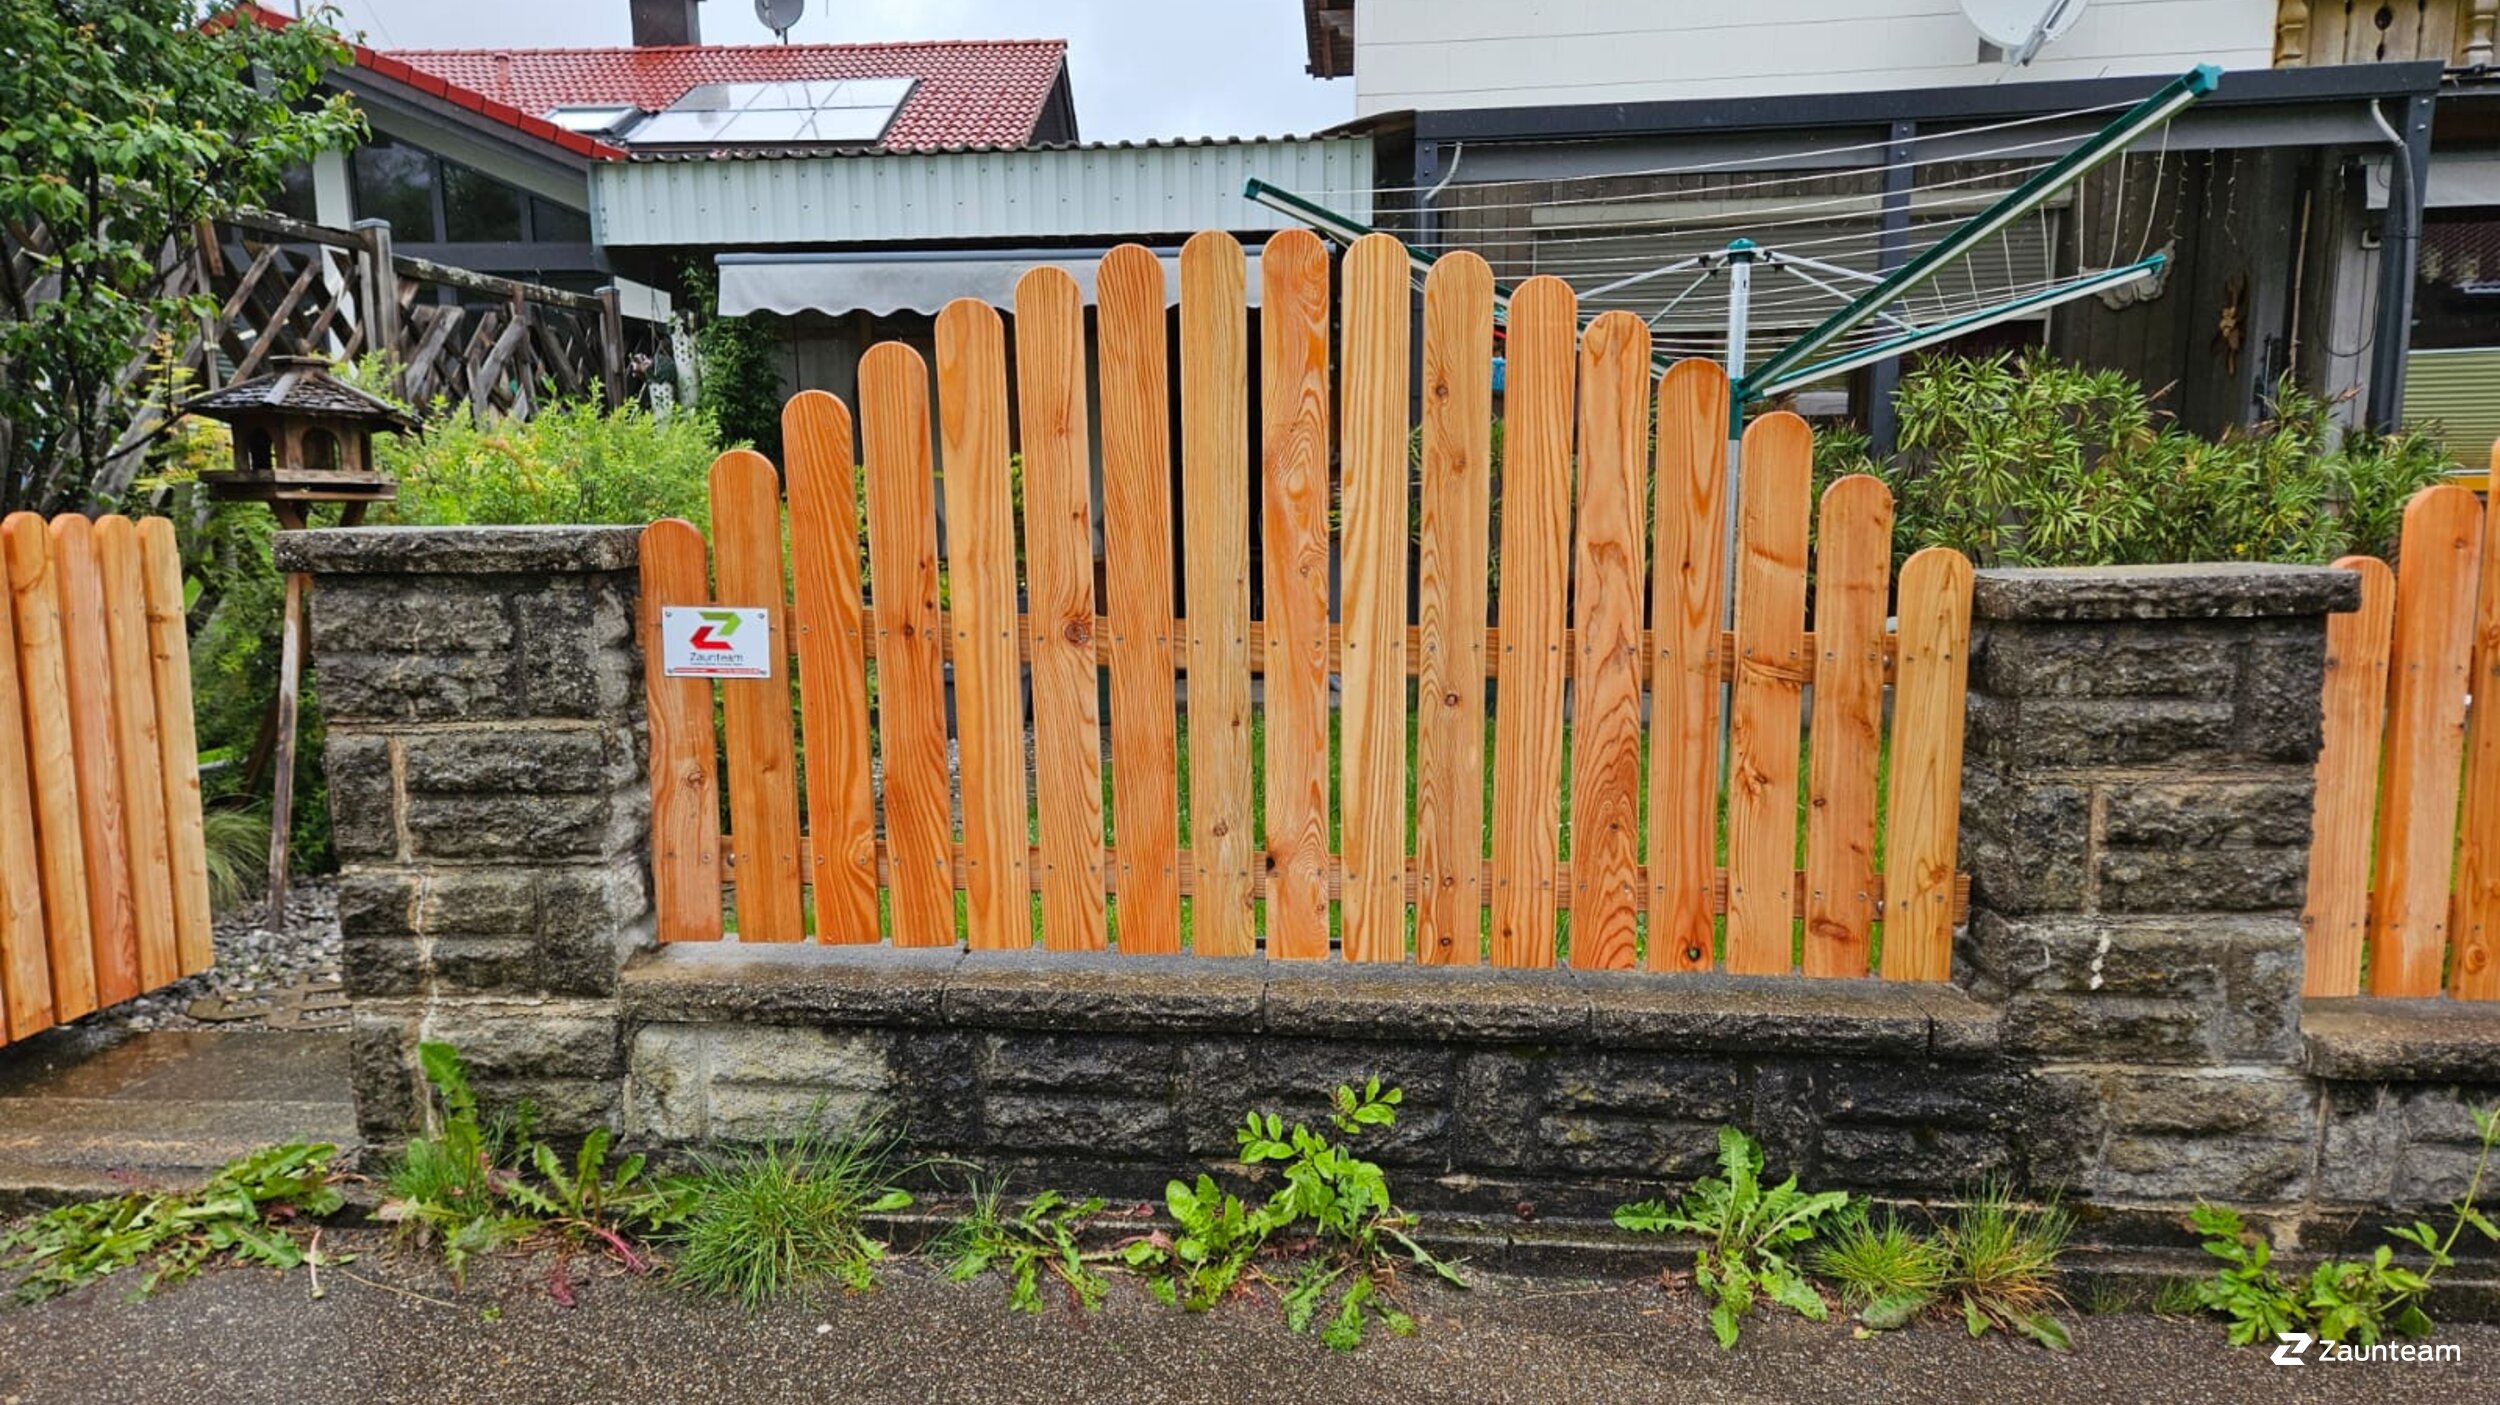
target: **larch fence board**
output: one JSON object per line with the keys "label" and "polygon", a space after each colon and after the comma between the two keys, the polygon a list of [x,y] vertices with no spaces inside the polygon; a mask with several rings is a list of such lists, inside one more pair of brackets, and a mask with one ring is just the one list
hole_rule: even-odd
{"label": "larch fence board", "polygon": [[1638,922],[1644,896],[1638,877],[1641,858],[1642,623],[1646,528],[1643,509],[1648,467],[1650,332],[1639,316],[1618,310],[1597,317],[1583,336],[1580,369],[1579,479],[1574,604],[1575,640],[1572,860],[1573,887],[1571,963],[1585,969],[1631,969],[1638,961]]}
{"label": "larch fence board", "polygon": [[1101,950],[1107,945],[1099,701],[1094,632],[1096,618],[1083,300],[1071,274],[1046,264],[1023,274],[1016,289],[1017,380],[1025,477],[1025,534],[1030,605],[1036,794],[1044,872],[1042,925],[1044,946],[1054,950]]}
{"label": "larch fence board", "polygon": [[[2500,514],[2487,506],[2469,685],[2474,702],[2470,711],[2465,794],[2451,931],[2453,944],[2450,990],[2458,999],[2500,1000],[2500,715],[2500,634]],[[2500,445],[2495,445],[2494,458],[2500,461]]]}
{"label": "larch fence board", "polygon": [[2452,865],[2482,530],[2482,508],[2469,489],[2442,485],[2421,492],[2406,506],[2402,529],[2379,825],[2371,905],[2369,990],[2376,996],[2426,996],[2440,992],[2451,891]]}
{"label": "larch fence board", "polygon": [[129,518],[116,515],[96,520],[92,534],[104,605],[113,727],[123,809],[123,825],[141,989],[154,989],[179,979],[182,974],[175,919],[171,838],[168,828],[144,583],[136,528]]}
{"label": "larch fence board", "polygon": [[[38,836],[83,835],[58,588],[47,525],[39,515],[22,511],[0,523],[5,543],[29,769],[33,776],[34,810]],[[98,1009],[99,996],[84,844],[51,840],[41,843],[40,859],[47,959],[50,964],[54,1018],[65,1022]]]}
{"label": "larch fence board", "polygon": [[1328,339],[1330,312],[1328,253],[1308,230],[1286,230],[1269,239],[1262,256],[1263,535],[1264,599],[1269,648],[1265,678],[1267,786],[1268,954],[1283,959],[1318,959],[1329,954],[1329,924],[1325,891],[1329,854],[1329,532],[1330,468]]}
{"label": "larch fence board", "polygon": [[1509,308],[1499,620],[1501,665],[1496,706],[1495,781],[1492,824],[1491,950],[1494,964],[1515,968],[1553,965],[1560,808],[1565,621],[1571,511],[1571,464],[1577,310],[1572,288],[1557,277],[1541,276],[1520,284]]}
{"label": "larch fence board", "polygon": [[1812,448],[1811,430],[1795,415],[1776,411],[1760,418],[1745,432],[1741,453],[1740,541],[1737,560],[1736,631],[1739,663],[1731,692],[1726,826],[1730,887],[1726,926],[1726,964],[1730,973],[1783,974],[1793,969],[1792,877],[1795,863],[1800,730],[1802,715],[1806,561]]}
{"label": "larch fence board", "polygon": [[1724,640],[1724,490],[1731,391],[1724,371],[1716,362],[1685,358],[1668,369],[1658,388],[1653,587],[1648,966],[1654,970],[1707,970],[1715,963],[1715,913],[1705,891],[1716,864],[1722,660],[1733,652],[1732,636]]}
{"label": "larch fence board", "polygon": [[[54,1024],[53,999],[41,887],[42,875],[35,822],[33,778],[29,769],[27,737],[19,678],[14,613],[0,597],[0,1041],[22,1040]],[[7,582],[6,561],[0,558],[0,586]]]}
{"label": "larch fence board", "polygon": [[1110,653],[1113,825],[1117,832],[1118,938],[1121,951],[1169,954],[1180,950],[1177,712],[1174,659],[1174,584],[1170,457],[1172,431],[1166,334],[1166,282],[1162,263],[1143,246],[1122,245],[1103,258],[1097,276],[1100,410]]}
{"label": "larch fence board", "polygon": [[1409,525],[1408,417],[1410,272],[1404,249],[1393,236],[1373,233],[1356,241],[1346,255],[1343,309],[1343,632],[1342,761],[1343,950],[1348,961],[1399,961],[1405,957],[1406,761],[1408,694],[1405,651]]}
{"label": "larch fence board", "polygon": [[808,830],[814,842],[805,873],[813,891],[817,940],[847,944],[879,941],[877,842],[866,671],[867,639],[860,578],[862,531],[854,472],[854,419],[847,405],[828,393],[810,390],[793,397],[783,415],[795,594],[794,633],[799,672]]}
{"label": "larch fence board", "polygon": [[1893,521],[1892,495],[1879,478],[1853,474],[1832,484],[1823,495],[1818,533],[1814,608],[1816,663],[1810,738],[1803,971],[1810,976],[1862,976],[1869,970],[1877,898],[1875,845],[1883,694],[1882,642],[1886,631]]}
{"label": "larch fence board", "polygon": [[80,830],[87,856],[86,871],[97,997],[105,1005],[117,1004],[142,992],[135,901],[130,872],[114,858],[127,853],[126,826],[109,678],[110,656],[101,580],[94,553],[92,522],[72,513],[53,520],[50,529],[58,597],[63,670],[72,743]]}
{"label": "larch fence board", "polygon": [[[723,929],[718,761],[714,721],[714,685],[706,679],[665,676],[659,667],[646,662],[645,692],[650,744],[655,935],[662,942],[719,940]],[[698,529],[680,518],[654,522],[643,531],[638,547],[644,638],[657,640],[663,608],[710,604],[706,545]],[[646,650],[646,660],[657,659],[655,648]]]}
{"label": "larch fence board", "polygon": [[946,551],[950,576],[948,624],[952,637],[963,840],[966,855],[965,910],[968,943],[983,950],[1032,945],[1027,856],[1027,794],[1022,667],[1019,661],[1016,532],[1009,457],[1009,409],[1003,324],[994,308],[975,299],[957,299],[942,311],[935,325],[942,471],[947,516]]}
{"label": "larch fence board", "polygon": [[[1705,907],[1714,914],[1724,911],[1727,878],[1724,869],[1713,869],[1700,889]],[[1952,919],[1957,923],[1967,919],[1970,889],[1968,875],[1954,875],[1950,893]],[[1183,897],[1195,894],[1201,876],[1187,849],[1182,851],[1179,879]],[[1557,907],[1564,912],[1571,909],[1571,862],[1565,859],[1557,864]],[[1333,859],[1325,877],[1325,895],[1331,903],[1343,900],[1343,866]],[[968,880],[964,850],[959,842],[950,848],[950,873],[956,888],[964,888]],[[1402,897],[1409,905],[1419,900],[1419,874],[1410,867],[1404,875]],[[1029,847],[1032,893],[1041,892],[1039,848]],[[1253,898],[1264,900],[1268,895],[1269,877],[1261,874],[1253,883]],[[880,881],[891,881],[891,853],[880,853]],[[1490,882],[1491,860],[1481,860],[1476,875],[1480,883]],[[1802,889],[1798,888],[1792,917],[1802,919],[1805,907]],[[1792,877],[1801,885],[1804,871],[1800,870]],[[1646,880],[1646,870],[1637,870],[1636,877]],[[1116,895],[1116,877],[1109,886]]]}
{"label": "larch fence board", "polygon": [[1948,979],[1953,925],[1958,919],[1957,855],[1973,572],[1969,560],[1951,548],[1931,547],[1914,554],[1900,569],[1900,650],[1894,704],[1882,976],[1889,981],[1940,981]]}
{"label": "larch fence board", "polygon": [[1189,716],[1191,851],[1202,881],[1192,897],[1193,949],[1203,955],[1248,956],[1258,944],[1252,890],[1257,831],[1252,776],[1249,610],[1246,258],[1238,242],[1226,233],[1208,232],[1192,236],[1181,252],[1181,407],[1184,494],[1188,529],[1184,561]]}
{"label": "larch fence board", "polygon": [[717,458],[710,475],[717,594],[723,606],[769,609],[774,660],[768,679],[726,679],[721,682],[739,935],[746,942],[794,942],[806,938],[798,849],[800,828],[789,680],[783,662],[790,656],[778,480],[773,464],[752,450],[732,450]]}
{"label": "larch fence board", "polygon": [[1491,348],[1493,344],[1493,276],[1486,261],[1462,250],[1437,260],[1425,282],[1419,552],[1416,646],[1416,948],[1425,964],[1475,963],[1480,957],[1483,898],[1486,630],[1489,603]]}
{"label": "larch fence board", "polygon": [[2315,997],[2350,996],[2359,993],[2364,942],[2368,929],[2372,842],[2375,833],[2395,601],[2395,575],[2382,560],[2350,555],[2333,563],[2360,576],[2361,596],[2358,610],[2327,617],[2322,745],[2316,769],[2316,789],[2304,917],[2306,949],[2304,995]]}
{"label": "larch fence board", "polygon": [[[1244,251],[1229,235],[1198,235],[1181,256],[1180,345],[1169,346],[1165,271],[1144,249],[1117,249],[1097,271],[1099,345],[1091,371],[1076,279],[1052,267],[1019,283],[1011,403],[1000,315],[964,301],[939,318],[935,457],[928,367],[906,346],[880,344],[860,364],[868,561],[862,570],[842,402],[811,393],[786,412],[795,601],[785,652],[797,655],[806,740],[805,835],[760,857],[683,786],[662,787],[682,817],[654,827],[664,921],[713,938],[754,865],[790,865],[839,939],[875,940],[884,901],[898,944],[1030,946],[1036,905],[1044,947],[1152,952],[1255,953],[1298,959],[1406,960],[1469,962],[1551,966],[1567,913],[1573,964],[1620,971],[1642,963],[1661,970],[1713,968],[1724,918],[1728,970],[1793,973],[1797,925],[1808,922],[1807,974],[1864,976],[1879,931],[1885,979],[1943,979],[1968,884],[1953,868],[1972,574],[1952,552],[1921,553],[1902,574],[1899,636],[1886,632],[1891,501],[1874,479],[1843,480],[1822,503],[1820,592],[1805,628],[1811,435],[1793,415],[1770,414],[1749,432],[1735,628],[1724,622],[1728,383],[1715,364],[1686,361],[1651,386],[1648,327],[1618,312],[1581,331],[1568,285],[1533,278],[1512,298],[1504,478],[1491,474],[1493,282],[1482,259],[1452,255],[1425,279],[1420,434],[1409,439],[1409,268],[1394,239],[1370,235],[1349,249],[1341,303],[1319,239],[1289,230],[1262,253],[1260,464],[1251,468]],[[702,539],[682,523],[656,524],[644,540],[649,598],[734,604],[731,563],[779,549],[769,464],[740,460],[742,502],[722,498],[721,589],[706,589]],[[711,759],[710,686],[653,688],[655,754],[669,735],[698,783]],[[1253,813],[1253,689],[1265,693],[1266,815]],[[1249,620],[1252,472],[1261,500],[1262,621]],[[1886,687],[1895,689],[1892,793],[1876,794]],[[1191,790],[1180,794],[1179,690],[1187,678]],[[1818,686],[1810,778],[1798,761],[1808,683]],[[1026,473],[1020,524],[1008,458],[1010,404]],[[946,746],[950,710],[961,751],[961,831]],[[756,748],[731,743],[733,809]],[[661,831],[709,828],[709,872],[699,835],[663,854]],[[1715,852],[1726,750],[1729,854]],[[1894,861],[1875,871],[1887,801]],[[936,494],[948,508],[941,570]]]}
{"label": "larch fence board", "polygon": [[183,576],[175,531],[171,519],[150,516],[137,524],[141,574],[159,752],[158,765],[169,837],[170,882],[175,914],[177,974],[185,977],[210,969],[214,960],[211,901],[204,837],[204,820],[186,629]]}
{"label": "larch fence board", "polygon": [[947,751],[928,372],[920,354],[901,344],[885,342],[863,356],[860,371],[871,585],[877,610],[876,726],[884,769],[883,801],[887,839],[895,862],[889,879],[892,934],[897,946],[953,945],[957,938],[950,866],[952,810]]}

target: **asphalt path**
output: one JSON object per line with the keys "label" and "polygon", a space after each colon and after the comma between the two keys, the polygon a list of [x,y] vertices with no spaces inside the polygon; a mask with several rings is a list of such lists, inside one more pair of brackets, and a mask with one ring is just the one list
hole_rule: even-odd
{"label": "asphalt path", "polygon": [[1468,1293],[1417,1284],[1405,1289],[1421,1325],[1412,1339],[1378,1333],[1356,1354],[1338,1354],[1287,1330],[1272,1300],[1248,1296],[1201,1315],[1180,1314],[1123,1282],[1095,1315],[1056,1300],[1039,1316],[1010,1313],[999,1279],[953,1285],[923,1262],[896,1263],[872,1294],[829,1293],[751,1315],[583,1260],[565,1270],[567,1307],[549,1287],[556,1265],[544,1255],[498,1258],[455,1288],[436,1267],[367,1230],[329,1234],[324,1247],[358,1253],[355,1262],[322,1273],[318,1300],[308,1275],[225,1269],[134,1303],[123,1280],[33,1307],[0,1306],[0,1405],[153,1405],[611,1402],[967,1402],[1155,1402],[1159,1405],[1349,1402],[1779,1402],[2340,1402],[2500,1400],[2500,1327],[2447,1327],[2436,1340],[2460,1346],[2460,1363],[2275,1366],[2266,1351],[2228,1347],[2218,1324],[2133,1313],[2070,1316],[2078,1350],[2064,1356],[1998,1337],[1973,1341],[1949,1318],[1861,1341],[1847,1326],[1757,1313],[1734,1351],[1718,1350],[1692,1296],[1656,1284],[1484,1278]]}

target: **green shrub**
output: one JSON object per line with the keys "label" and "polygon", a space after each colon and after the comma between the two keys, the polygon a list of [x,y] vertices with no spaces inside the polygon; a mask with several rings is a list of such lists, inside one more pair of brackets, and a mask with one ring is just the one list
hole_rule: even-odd
{"label": "green shrub", "polygon": [[712,419],[698,411],[677,411],[663,419],[632,405],[610,413],[593,400],[543,405],[534,419],[474,424],[466,414],[440,408],[422,435],[380,437],[376,442],[379,467],[399,479],[399,499],[388,512],[393,521],[414,526],[585,523],[638,524],[663,517],[683,517],[703,527],[708,521],[708,474],[719,447]]}
{"label": "green shrub", "polygon": [[1844,1303],[1860,1310],[1861,1320],[1869,1327],[1881,1331],[1901,1326],[1940,1297],[1952,1277],[1953,1254],[1938,1240],[1913,1232],[1888,1211],[1880,1227],[1866,1207],[1859,1207],[1842,1222],[1816,1254],[1817,1269],[1840,1286]]}
{"label": "green shrub", "polygon": [[1045,1274],[1064,1286],[1073,1302],[1088,1312],[1100,1309],[1109,1285],[1096,1266],[1118,1258],[1116,1250],[1085,1250],[1082,1238],[1090,1222],[1104,1210],[1106,1202],[1100,1196],[1077,1201],[1049,1189],[1038,1194],[1020,1211],[1010,1211],[996,1183],[975,1187],[968,1212],[930,1247],[951,1281],[963,1282],[994,1271],[1009,1281],[1009,1310],[1039,1314],[1043,1309],[1042,1285]]}
{"label": "green shrub", "polygon": [[1898,396],[1898,453],[1886,463],[1872,460],[1861,433],[1825,433],[1817,445],[1817,483],[1857,470],[1884,477],[1897,498],[1896,550],[1903,556],[1930,545],[1953,546],[1983,566],[2062,566],[2244,560],[2323,562],[2348,552],[2391,555],[2403,502],[2439,477],[2449,462],[2437,438],[2423,433],[2381,436],[2338,429],[2327,403],[2286,381],[2277,388],[2268,421],[2208,441],[2167,422],[2143,387],[2119,371],[2087,371],[2043,356],[1933,359],[1905,375]]}

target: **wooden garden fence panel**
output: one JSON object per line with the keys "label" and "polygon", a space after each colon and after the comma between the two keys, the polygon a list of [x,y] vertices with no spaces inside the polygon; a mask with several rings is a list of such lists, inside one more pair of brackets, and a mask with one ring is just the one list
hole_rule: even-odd
{"label": "wooden garden fence panel", "polygon": [[208,879],[178,552],[170,520],[67,515],[50,521],[22,512],[0,524],[0,727],[0,1043],[11,1042],[210,968],[212,961]]}
{"label": "wooden garden fence panel", "polygon": [[[1497,459],[1490,369],[1497,289],[1479,258],[1439,260],[1411,323],[1406,252],[1386,235],[1358,240],[1339,261],[1308,231],[1284,232],[1262,250],[1255,359],[1238,242],[1201,233],[1182,252],[1175,348],[1163,265],[1135,247],[1105,257],[1093,350],[1078,282],[1052,266],[1025,276],[1011,333],[989,306],[960,302],[938,318],[936,377],[909,347],[881,344],[861,364],[862,501],[851,485],[851,409],[813,390],[791,404],[788,529],[794,599],[785,598],[767,477],[751,454],[727,454],[715,470],[715,544],[681,521],[654,524],[643,546],[657,882],[664,940],[814,940],[1374,961],[1945,980],[1967,889],[1955,865],[1972,571],[1955,552],[1923,551],[1892,575],[1892,500],[1879,480],[1851,477],[1812,497],[1812,432],[1792,414],[1765,414],[1746,432],[1742,502],[1727,502],[1728,382],[1716,365],[1692,360],[1653,375],[1647,327],[1620,313],[1583,325],[1567,284],[1534,278],[1509,295],[1506,427]],[[758,608],[777,616],[771,679],[669,677],[661,621],[669,609]],[[784,925],[793,869],[808,895],[801,934]],[[784,749],[797,669],[796,793]],[[1412,366],[1423,374],[1420,424],[1408,410]]]}
{"label": "wooden garden fence panel", "polygon": [[2349,557],[2335,563],[2361,575],[2361,607],[2328,623],[2324,721],[2304,922],[2307,932],[2306,995],[2500,998],[2500,756],[2500,521],[2466,488],[2444,484],[2421,491],[2405,508],[2395,568],[2371,558]]}

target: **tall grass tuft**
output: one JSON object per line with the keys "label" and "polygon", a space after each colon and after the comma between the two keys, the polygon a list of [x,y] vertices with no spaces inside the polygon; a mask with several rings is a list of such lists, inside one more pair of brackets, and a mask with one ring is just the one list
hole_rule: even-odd
{"label": "tall grass tuft", "polygon": [[911,1196],[886,1184],[892,1171],[891,1143],[873,1124],[836,1134],[815,1127],[786,1141],[700,1153],[670,1190],[686,1215],[661,1241],[671,1254],[673,1280],[705,1296],[731,1299],[750,1311],[829,1279],[855,1292],[872,1288],[886,1247],[863,1230],[864,1216],[908,1207]]}

